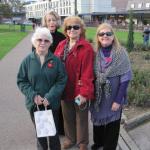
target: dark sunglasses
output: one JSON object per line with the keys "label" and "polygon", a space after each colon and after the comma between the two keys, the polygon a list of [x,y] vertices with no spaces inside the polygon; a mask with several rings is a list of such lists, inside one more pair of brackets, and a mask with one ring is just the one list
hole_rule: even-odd
{"label": "dark sunglasses", "polygon": [[108,36],[112,36],[114,34],[111,32],[99,32],[97,35],[101,37],[105,35]]}
{"label": "dark sunglasses", "polygon": [[42,41],[46,43],[49,43],[51,41],[44,39],[37,39],[38,42],[42,42]]}
{"label": "dark sunglasses", "polygon": [[78,25],[74,25],[72,26],[68,26],[67,25],[66,30],[71,30],[73,28],[75,30],[79,30],[80,28],[80,26]]}

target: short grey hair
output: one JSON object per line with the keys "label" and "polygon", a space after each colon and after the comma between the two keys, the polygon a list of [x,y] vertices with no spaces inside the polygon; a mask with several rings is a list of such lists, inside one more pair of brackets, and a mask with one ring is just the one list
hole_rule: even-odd
{"label": "short grey hair", "polygon": [[41,36],[45,36],[47,39],[48,40],[49,40],[52,45],[53,39],[51,34],[49,30],[50,29],[48,29],[45,27],[37,27],[34,33],[33,34],[32,39],[31,37],[31,41],[34,47],[35,45],[35,43],[37,39]]}

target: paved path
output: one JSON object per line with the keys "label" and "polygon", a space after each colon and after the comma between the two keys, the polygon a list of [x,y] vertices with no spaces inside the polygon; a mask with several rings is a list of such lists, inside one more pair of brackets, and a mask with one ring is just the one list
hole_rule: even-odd
{"label": "paved path", "polygon": [[146,123],[142,125],[141,125],[134,129],[130,131],[129,132],[130,137],[134,140],[136,144],[139,148],[141,150],[150,150],[150,121]]}
{"label": "paved path", "polygon": [[29,40],[31,35],[30,33],[23,41],[22,41],[8,54],[0,61],[0,97],[1,95],[0,102],[0,150],[35,150],[34,130],[27,110],[25,109],[24,102],[24,98],[23,96],[18,89],[16,85],[16,76],[18,69],[19,65],[22,60],[29,52],[31,48],[31,45]]}

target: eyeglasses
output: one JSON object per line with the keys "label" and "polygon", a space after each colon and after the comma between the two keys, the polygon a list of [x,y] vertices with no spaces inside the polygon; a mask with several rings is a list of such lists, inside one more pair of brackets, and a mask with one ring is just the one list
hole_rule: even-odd
{"label": "eyeglasses", "polygon": [[80,26],[78,25],[71,25],[73,26],[68,26],[67,25],[66,30],[71,30],[73,28],[75,30],[79,30],[80,28]]}
{"label": "eyeglasses", "polygon": [[47,43],[51,42],[49,40],[45,39],[37,39],[37,41],[41,43],[42,42]]}
{"label": "eyeglasses", "polygon": [[97,35],[101,37],[105,35],[108,36],[112,36],[114,34],[111,32],[99,32]]}

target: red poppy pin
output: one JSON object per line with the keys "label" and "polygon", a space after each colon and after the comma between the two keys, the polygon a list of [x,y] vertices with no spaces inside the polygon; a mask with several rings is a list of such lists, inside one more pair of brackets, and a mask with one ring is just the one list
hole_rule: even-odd
{"label": "red poppy pin", "polygon": [[53,66],[53,62],[54,61],[50,60],[47,65],[49,67],[47,68],[52,68]]}

